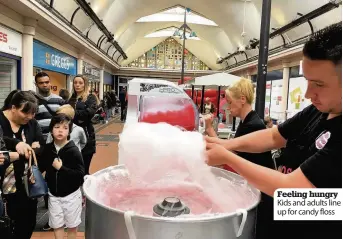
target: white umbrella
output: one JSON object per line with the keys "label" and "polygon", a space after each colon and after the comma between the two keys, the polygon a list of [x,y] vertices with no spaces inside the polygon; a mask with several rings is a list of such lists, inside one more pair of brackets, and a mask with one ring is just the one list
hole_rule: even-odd
{"label": "white umbrella", "polygon": [[230,74],[223,72],[221,73],[217,73],[215,74],[198,77],[196,77],[192,83],[193,85],[200,86],[204,85],[207,86],[227,86],[231,85],[240,79],[241,79],[241,77]]}

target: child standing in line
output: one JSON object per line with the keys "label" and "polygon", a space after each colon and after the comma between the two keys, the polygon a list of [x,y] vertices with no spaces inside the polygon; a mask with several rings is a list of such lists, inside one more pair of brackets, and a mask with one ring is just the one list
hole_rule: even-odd
{"label": "child standing in line", "polygon": [[[70,134],[70,140],[74,141],[75,145],[79,148],[80,152],[85,146],[87,142],[87,138],[83,128],[75,124],[72,124],[72,130]],[[56,114],[64,114],[66,115],[73,120],[74,116],[75,116],[75,112],[72,106],[68,104],[64,104],[66,105],[61,106],[56,110]],[[51,143],[53,140],[51,133],[49,133],[48,136],[46,144],[47,143]]]}
{"label": "child standing in line", "polygon": [[84,173],[85,174],[82,156],[80,151],[73,141],[69,141],[71,130],[72,132],[72,119],[64,114],[58,114],[52,118],[49,128],[51,135],[52,133],[53,142],[46,144],[42,157],[44,160],[43,166],[41,163],[41,167],[42,172],[46,171],[46,179],[49,190],[49,226],[54,229],[55,238],[60,239],[64,238],[64,224],[68,229],[68,239],[76,239],[77,229],[81,222],[82,202],[82,196],[80,186],[82,185]]}

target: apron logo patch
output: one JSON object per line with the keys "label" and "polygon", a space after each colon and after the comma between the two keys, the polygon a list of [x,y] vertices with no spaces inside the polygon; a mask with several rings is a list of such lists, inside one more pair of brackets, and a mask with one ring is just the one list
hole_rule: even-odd
{"label": "apron logo patch", "polygon": [[324,147],[328,141],[331,135],[331,133],[330,132],[326,132],[319,136],[315,143],[316,144],[316,148],[319,150],[324,148]]}

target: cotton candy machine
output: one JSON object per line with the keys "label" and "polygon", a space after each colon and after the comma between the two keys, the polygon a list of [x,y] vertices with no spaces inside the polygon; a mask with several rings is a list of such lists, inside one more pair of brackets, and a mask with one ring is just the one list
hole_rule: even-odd
{"label": "cotton candy machine", "polygon": [[126,124],[139,122],[154,123],[162,122],[181,127],[186,130],[191,131],[195,131],[199,130],[199,113],[192,99],[188,96],[184,90],[173,83],[168,81],[162,80],[138,78],[135,78],[129,81],[128,90],[128,107],[127,111]]}
{"label": "cotton candy machine", "polygon": [[197,132],[185,132],[178,128],[164,123],[151,124],[143,123],[132,123],[126,127],[120,136],[119,151],[119,158],[126,165],[120,165],[107,168],[87,177],[83,187],[86,198],[86,239],[94,239],[198,239],[231,239],[235,238],[250,239],[254,238],[257,207],[260,200],[260,192],[251,186],[239,175],[217,168],[206,166],[204,150],[205,146],[202,135]]}

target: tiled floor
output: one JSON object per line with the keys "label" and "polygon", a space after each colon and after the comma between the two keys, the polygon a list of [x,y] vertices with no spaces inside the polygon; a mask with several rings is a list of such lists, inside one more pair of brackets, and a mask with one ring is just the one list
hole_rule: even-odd
{"label": "tiled floor", "polygon": [[[100,124],[95,126],[96,130],[97,144],[97,151],[92,160],[90,171],[92,173],[112,165],[116,165],[118,161],[118,145],[119,135],[122,129],[123,124],[119,122],[119,118],[118,116],[113,119],[107,124]],[[43,232],[42,228],[48,220],[48,216],[42,200],[39,204],[37,219],[37,224],[36,231],[33,235],[31,239],[50,239],[55,238],[52,231],[47,232]],[[79,239],[84,238],[84,217],[85,213],[83,210],[82,220],[83,218],[83,223],[80,225],[79,230],[77,237]]]}

